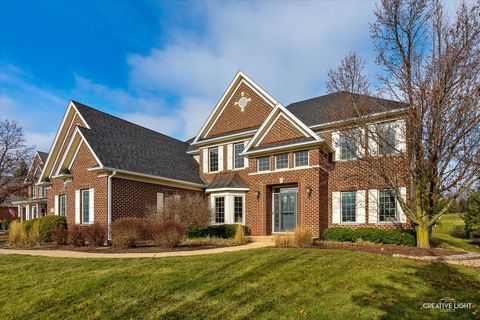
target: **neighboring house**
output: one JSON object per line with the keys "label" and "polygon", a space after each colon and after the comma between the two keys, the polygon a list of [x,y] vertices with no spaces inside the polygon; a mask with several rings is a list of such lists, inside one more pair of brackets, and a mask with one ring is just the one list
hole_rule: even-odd
{"label": "neighboring house", "polygon": [[[109,227],[114,219],[121,217],[143,215],[152,207],[161,208],[166,196],[194,193],[207,194],[212,210],[212,224],[241,223],[248,225],[253,235],[268,235],[301,227],[311,229],[316,237],[328,226],[395,228],[410,226],[396,199],[381,180],[376,178],[349,153],[345,145],[352,142],[342,138],[341,126],[347,119],[336,112],[345,93],[335,93],[283,106],[242,72],[238,72],[195,138],[183,142],[107,114],[74,101],[70,102],[38,182],[47,188],[47,211],[52,214],[66,215],[68,223],[80,225],[98,222]],[[382,115],[382,122],[392,124],[392,128],[405,128],[401,104],[388,100],[372,98],[376,103],[368,110],[375,122],[375,115]],[[409,198],[408,181],[401,181],[401,191],[405,199]],[[394,135],[392,142],[400,149],[405,149],[405,142]],[[368,147],[381,157],[379,147],[369,140]],[[399,170],[404,170],[401,156],[395,163]]]}
{"label": "neighboring house", "polygon": [[47,214],[47,207],[46,190],[45,186],[36,184],[42,171],[48,155],[48,153],[37,151],[27,174],[27,177],[25,181],[25,185],[27,189],[27,198],[16,199],[10,203],[17,207],[17,211],[21,220],[29,220],[44,216]]}
{"label": "neighboring house", "polygon": [[38,180],[38,184],[47,188],[47,209],[49,214],[64,215],[69,225],[86,225],[98,223],[110,229],[112,221],[117,218],[143,215],[163,206],[165,197],[181,196],[188,193],[202,193],[204,184],[198,174],[198,163],[191,157],[186,154],[189,144],[131,123],[74,101],[70,102],[54,141],[42,172]]}

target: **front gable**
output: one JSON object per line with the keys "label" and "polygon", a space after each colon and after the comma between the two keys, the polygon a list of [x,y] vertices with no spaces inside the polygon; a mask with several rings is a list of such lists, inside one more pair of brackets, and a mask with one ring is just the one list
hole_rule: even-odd
{"label": "front gable", "polygon": [[256,152],[256,149],[263,149],[271,147],[276,148],[283,148],[290,145],[299,143],[304,144],[316,144],[325,141],[315,133],[284,107],[280,104],[277,105],[254,135],[245,148],[243,154],[250,154]]}
{"label": "front gable", "polygon": [[229,86],[193,142],[194,144],[201,140],[220,136],[232,133],[248,131],[249,129],[254,130],[261,126],[276,104],[276,100],[272,97],[249,78],[243,72],[239,71]]}

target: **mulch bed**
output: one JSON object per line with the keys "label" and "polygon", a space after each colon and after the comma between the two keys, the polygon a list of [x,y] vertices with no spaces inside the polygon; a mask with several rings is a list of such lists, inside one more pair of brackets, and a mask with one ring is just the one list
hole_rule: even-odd
{"label": "mulch bed", "polygon": [[[26,250],[58,250],[73,251],[95,253],[154,253],[167,252],[190,251],[208,249],[221,248],[226,246],[202,245],[191,245],[181,244],[178,246],[170,249],[170,248],[161,247],[152,245],[144,244],[145,245],[140,245],[134,248],[125,248],[112,246],[104,247],[89,247],[91,246],[76,247],[69,245],[56,245],[21,248],[19,249]],[[18,249],[20,248],[7,247],[2,248],[5,249]]]}
{"label": "mulch bed", "polygon": [[391,256],[395,254],[399,254],[411,256],[442,256],[466,254],[466,251],[444,249],[442,248],[431,248],[427,249],[395,245],[377,244],[373,243],[369,244],[364,244],[333,242],[327,242],[322,241],[314,243],[314,248],[323,249],[339,249],[355,251],[360,251]]}

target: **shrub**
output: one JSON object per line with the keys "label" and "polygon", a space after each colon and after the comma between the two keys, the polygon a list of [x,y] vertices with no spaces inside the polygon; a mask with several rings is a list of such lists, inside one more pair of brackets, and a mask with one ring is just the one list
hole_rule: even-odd
{"label": "shrub", "polygon": [[323,231],[322,238],[329,241],[352,242],[359,242],[361,241],[377,243],[392,244],[410,246],[415,246],[416,242],[415,238],[415,234],[411,231],[398,230],[394,229],[390,230],[384,230],[373,228],[365,228],[353,229],[342,227],[332,227]]}
{"label": "shrub", "polygon": [[242,245],[247,243],[248,241],[245,234],[245,229],[243,225],[239,224],[237,226],[234,240],[237,245]]}
{"label": "shrub", "polygon": [[106,228],[98,223],[94,223],[94,224],[83,227],[84,229],[86,241],[90,246],[102,246],[106,243],[107,237],[107,232]]}
{"label": "shrub", "polygon": [[4,220],[0,221],[0,230],[8,230],[10,225],[11,225],[12,221],[13,220]]}
{"label": "shrub", "polygon": [[68,239],[69,243],[76,247],[85,246],[86,242],[86,234],[85,230],[83,226],[75,226],[75,225],[68,228]]}
{"label": "shrub", "polygon": [[158,221],[160,220],[150,220],[149,223],[149,232],[154,244],[158,245],[163,247],[172,248],[178,245],[182,240],[184,236],[185,232],[185,227],[179,223],[172,220]]}
{"label": "shrub", "polygon": [[480,192],[471,192],[466,202],[465,207],[465,212],[461,216],[465,223],[465,232],[468,237],[473,236],[475,234],[480,234]]}
{"label": "shrub", "polygon": [[235,239],[231,239],[219,238],[207,236],[208,237],[194,238],[190,238],[184,239],[183,243],[187,245],[212,246],[234,246],[238,245],[235,241]]}
{"label": "shrub", "polygon": [[[210,237],[223,238],[227,239],[235,237],[237,226],[237,224],[225,224],[221,225],[215,225],[200,229],[196,228],[192,228],[188,230],[186,236],[189,238]],[[246,226],[242,226],[246,235],[250,232]]]}
{"label": "shrub", "polygon": [[311,229],[305,229],[299,228],[297,227],[294,232],[294,243],[296,247],[304,248],[307,247],[311,247],[313,243],[313,234]]}
{"label": "shrub", "polygon": [[113,221],[112,226],[112,241],[113,245],[123,247],[132,248],[136,246],[140,240],[144,239],[146,234],[145,231],[145,220],[141,218],[120,218]]}
{"label": "shrub", "polygon": [[31,219],[33,220],[24,221],[23,224],[26,236],[23,241],[23,245],[33,246],[37,245],[41,243],[40,237],[39,226],[39,219]]}
{"label": "shrub", "polygon": [[209,207],[208,202],[204,195],[196,194],[198,195],[189,194],[183,195],[165,196],[163,208],[159,210],[155,207],[151,207],[147,208],[150,216],[158,217],[162,220],[167,221],[175,220],[188,228],[203,228],[209,225],[211,215],[211,211]]}
{"label": "shrub", "polygon": [[354,236],[353,230],[348,228],[338,227],[331,227],[333,228],[328,228],[323,231],[323,236],[324,240],[335,241],[346,242],[350,242],[355,241]]}
{"label": "shrub", "polygon": [[295,247],[295,239],[294,234],[289,232],[289,233],[282,234],[278,234],[274,236],[274,240],[276,248],[277,247],[285,247],[283,248],[290,247]]}
{"label": "shrub", "polygon": [[8,244],[11,246],[19,246],[24,244],[27,236],[25,231],[23,222],[13,221],[10,227],[9,235],[8,240]]}
{"label": "shrub", "polygon": [[67,244],[68,238],[68,230],[66,229],[59,228],[53,231],[52,232],[52,242],[58,245],[63,245]]}
{"label": "shrub", "polygon": [[47,217],[38,218],[39,228],[39,237],[41,243],[50,243],[54,241],[53,237],[53,233],[58,230],[65,230],[67,226],[65,217],[61,216],[45,216]]}

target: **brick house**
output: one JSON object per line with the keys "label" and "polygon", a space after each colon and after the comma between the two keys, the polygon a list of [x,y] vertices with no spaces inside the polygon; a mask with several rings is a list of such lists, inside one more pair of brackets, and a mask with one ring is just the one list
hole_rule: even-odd
{"label": "brick house", "polygon": [[17,207],[18,217],[22,220],[29,220],[44,216],[46,215],[47,211],[46,191],[45,186],[36,184],[41,174],[45,162],[48,156],[48,153],[37,151],[31,164],[28,170],[27,177],[25,181],[25,186],[27,190],[27,197],[22,197],[13,201],[12,200],[12,205]]}
{"label": "brick house", "polygon": [[[344,144],[351,144],[340,129],[346,120],[331,111],[340,108],[341,93],[330,94],[284,106],[243,73],[239,71],[196,136],[185,143],[102,112],[74,101],[70,102],[38,181],[47,191],[47,209],[49,213],[66,215],[68,223],[81,225],[97,222],[110,227],[112,220],[121,217],[144,214],[149,206],[162,207],[165,196],[192,193],[206,194],[212,209],[212,224],[235,223],[247,224],[253,234],[258,236],[291,230],[297,227],[310,228],[317,237],[324,228],[335,225],[352,227],[369,226],[384,228],[408,227],[409,223],[392,192],[348,152]],[[381,121],[395,130],[405,130],[401,105],[395,101],[380,100],[369,112],[375,122],[375,115],[384,115]],[[393,142],[400,151],[406,147],[400,135],[393,134]],[[409,199],[407,179],[401,181],[401,195]],[[378,146],[368,139],[368,149],[376,151],[378,157],[384,155]],[[400,157],[391,163],[402,170],[403,163]]]}

